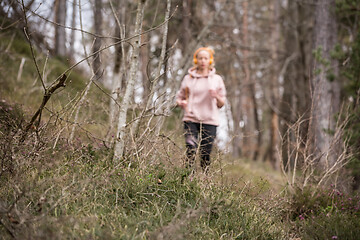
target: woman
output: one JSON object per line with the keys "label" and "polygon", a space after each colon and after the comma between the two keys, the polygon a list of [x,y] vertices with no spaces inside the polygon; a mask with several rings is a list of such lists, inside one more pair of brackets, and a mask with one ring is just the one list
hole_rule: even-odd
{"label": "woman", "polygon": [[226,97],[226,92],[223,80],[216,72],[214,65],[213,49],[202,47],[195,51],[193,59],[194,67],[189,69],[188,73],[184,78],[182,82],[181,87],[177,95],[177,103],[185,112],[183,117],[185,133],[185,141],[187,149],[187,167],[191,167],[194,163],[195,159],[195,154],[199,144],[200,155],[201,159],[201,166],[204,172],[207,172],[210,164],[210,155],[216,135],[216,129],[219,124],[219,109],[224,105]]}

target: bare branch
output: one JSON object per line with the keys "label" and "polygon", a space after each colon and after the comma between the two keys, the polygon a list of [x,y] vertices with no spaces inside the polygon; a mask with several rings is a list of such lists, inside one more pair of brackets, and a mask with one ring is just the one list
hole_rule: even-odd
{"label": "bare branch", "polygon": [[38,119],[38,125],[40,122],[41,118],[41,114],[46,104],[49,100],[54,92],[59,88],[64,87],[66,86],[65,82],[67,78],[68,77],[64,74],[63,74],[56,84],[51,86],[47,89],[45,89],[45,91],[42,102],[40,106],[31,119],[30,123],[27,125],[23,133],[23,135],[20,141],[23,142],[25,139],[28,132],[31,128],[36,120]]}

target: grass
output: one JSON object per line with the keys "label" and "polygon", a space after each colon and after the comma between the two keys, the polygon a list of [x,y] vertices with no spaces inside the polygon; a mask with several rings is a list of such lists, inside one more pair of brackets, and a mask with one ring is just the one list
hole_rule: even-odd
{"label": "grass", "polygon": [[38,147],[35,157],[28,153],[27,145],[23,145],[22,150],[15,153],[17,161],[14,172],[3,173],[1,177],[1,183],[0,193],[6,207],[12,209],[8,214],[13,220],[3,215],[4,226],[18,225],[19,230],[12,233],[16,237],[32,236],[37,239],[45,236],[55,238],[65,238],[153,239],[161,235],[178,237],[174,239],[219,239],[221,236],[232,239],[281,239],[282,232],[271,217],[254,201],[254,196],[247,195],[246,192],[220,185],[200,174],[190,176],[188,170],[177,167],[171,169],[160,163],[150,164],[146,167],[129,168],[125,162],[115,167],[111,161],[109,150],[88,145],[72,148],[64,142],[58,144],[56,150],[51,150],[51,139],[47,139],[47,143]]}
{"label": "grass", "polygon": [[283,189],[286,184],[286,181],[278,171],[274,170],[272,166],[267,162],[255,162],[250,160],[242,159],[230,159],[225,162],[224,171],[226,173],[225,177],[225,181],[230,182],[241,182],[244,184],[250,182],[255,183],[258,185],[262,185],[263,188],[274,192],[279,192]]}
{"label": "grass", "polygon": [[[166,239],[207,239],[283,239],[287,234],[277,222],[277,216],[270,213],[258,203],[258,198],[263,194],[263,185],[256,182],[250,186],[236,187],[218,182],[214,171],[211,177],[198,173],[191,175],[189,171],[181,167],[181,154],[172,157],[172,166],[160,158],[166,154],[162,151],[174,152],[181,151],[172,143],[161,149],[160,144],[164,145],[162,138],[145,146],[145,150],[155,143],[158,156],[157,161],[147,159],[130,157],[114,167],[110,150],[103,146],[85,144],[79,140],[73,145],[68,145],[66,139],[60,139],[54,148],[56,127],[49,127],[41,142],[32,134],[24,143],[15,142],[3,149],[1,153],[12,152],[15,162],[2,162],[11,166],[9,171],[3,172],[0,176],[1,185],[0,190],[1,212],[7,212],[1,216],[2,222],[0,229],[4,236],[20,238],[31,236],[35,239],[42,238],[60,239],[64,238],[121,239],[156,239],[162,236]],[[4,143],[9,135],[15,137],[20,125],[9,125],[8,134],[2,134],[0,140]],[[7,117],[2,119],[3,126],[21,114],[9,110]]]}
{"label": "grass", "polygon": [[360,195],[345,193],[340,191],[334,186],[330,186],[330,187],[318,190],[309,187],[301,191],[299,190],[292,196],[288,210],[289,216],[296,226],[298,232],[302,235],[303,239],[356,239],[360,234],[359,228],[360,218]]}
{"label": "grass", "polygon": [[[112,161],[111,150],[97,144],[86,144],[80,140],[71,145],[67,143],[66,138],[62,138],[55,144],[58,128],[50,123],[40,140],[34,133],[23,143],[16,141],[17,131],[23,127],[21,108],[15,108],[5,102],[2,109],[6,109],[6,114],[2,114],[1,126],[7,126],[7,132],[2,132],[0,139],[5,148],[1,149],[2,156],[12,154],[11,158],[17,161],[3,161],[2,165],[9,170],[1,172],[0,203],[1,221],[0,231],[5,238],[25,238],[29,236],[35,239],[49,238],[54,239],[70,238],[115,239],[157,239],[161,236],[174,239],[283,239],[285,234],[282,228],[276,224],[276,219],[258,204],[257,185],[238,188],[218,183],[215,176],[208,177],[200,173],[193,175],[186,169],[181,167],[181,154],[171,155],[171,164],[162,158],[169,153],[182,152],[175,143],[165,142],[163,138],[154,139],[149,143],[145,142],[144,153],[157,144],[152,155],[156,160],[143,158],[144,154],[137,158],[130,155],[116,166]],[[3,144],[7,142],[10,135],[12,144]],[[9,124],[16,120],[17,124]]]}

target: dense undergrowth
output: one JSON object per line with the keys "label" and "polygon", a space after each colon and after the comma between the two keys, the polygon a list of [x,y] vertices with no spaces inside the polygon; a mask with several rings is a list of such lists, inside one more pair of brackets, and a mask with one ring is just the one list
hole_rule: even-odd
{"label": "dense undergrowth", "polygon": [[60,239],[66,238],[85,239],[157,239],[160,235],[167,239],[236,239],[283,239],[284,232],[280,225],[276,224],[276,218],[270,215],[256,200],[260,193],[251,187],[239,189],[217,184],[199,172],[192,176],[188,170],[178,167],[170,167],[160,161],[143,164],[128,164],[135,159],[125,159],[117,164],[113,163],[109,149],[102,146],[84,145],[79,142],[71,146],[67,144],[66,139],[60,139],[54,147],[54,138],[51,133],[40,139],[34,133],[25,141],[14,146],[16,139],[16,132],[21,129],[21,125],[14,125],[8,122],[18,114],[8,105],[2,103],[2,108],[7,114],[1,121],[2,127],[8,123],[7,131],[1,135],[1,142],[5,143],[10,135],[14,140],[13,144],[2,149],[2,154],[10,157],[8,161],[2,163],[0,196],[1,202],[1,230],[3,238]]}
{"label": "dense undergrowth", "polygon": [[[0,136],[1,149],[0,200],[0,232],[3,239],[149,239],[291,239],[295,237],[302,239],[357,239],[359,235],[360,205],[360,198],[340,192],[333,186],[323,190],[309,188],[292,194],[285,189],[282,193],[275,194],[269,190],[269,182],[247,182],[247,184],[222,184],[214,171],[207,177],[199,172],[192,174],[181,166],[181,154],[177,158],[173,155],[173,163],[169,164],[163,159],[151,161],[130,156],[117,163],[112,162],[111,150],[100,143],[85,144],[78,140],[73,145],[68,144],[66,138],[57,139],[53,126],[48,128],[41,138],[33,132],[23,143],[18,141],[18,137],[23,128],[26,117],[20,108],[2,101],[0,105],[1,113],[0,124],[2,130]],[[167,150],[176,152],[175,146],[169,144]]]}

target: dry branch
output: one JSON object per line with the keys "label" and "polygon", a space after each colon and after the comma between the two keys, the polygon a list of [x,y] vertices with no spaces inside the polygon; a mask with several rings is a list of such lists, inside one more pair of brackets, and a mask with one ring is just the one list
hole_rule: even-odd
{"label": "dry branch", "polygon": [[47,89],[45,91],[42,102],[40,106],[31,119],[31,120],[27,126],[26,127],[21,139],[21,142],[25,140],[27,134],[37,119],[38,119],[37,125],[38,123],[39,125],[41,118],[41,114],[46,104],[49,100],[54,92],[59,88],[61,87],[65,87],[66,85],[65,80],[66,82],[67,76],[64,74],[63,74],[58,81],[57,84],[51,86]]}

